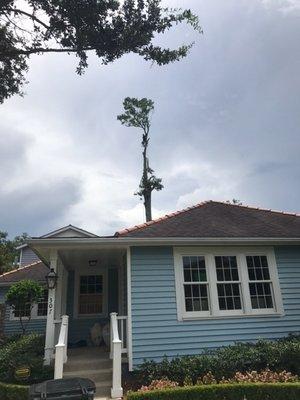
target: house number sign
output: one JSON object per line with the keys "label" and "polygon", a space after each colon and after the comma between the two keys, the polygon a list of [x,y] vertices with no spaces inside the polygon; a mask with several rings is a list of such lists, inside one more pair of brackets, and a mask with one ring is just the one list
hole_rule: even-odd
{"label": "house number sign", "polygon": [[48,306],[48,315],[51,315],[53,311],[53,302],[54,304],[53,299],[53,297],[51,296],[49,297]]}

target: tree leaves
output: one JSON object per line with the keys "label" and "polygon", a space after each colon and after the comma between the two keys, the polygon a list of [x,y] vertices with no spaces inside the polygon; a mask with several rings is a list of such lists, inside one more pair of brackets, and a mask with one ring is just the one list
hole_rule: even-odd
{"label": "tree leaves", "polygon": [[135,53],[150,61],[162,65],[179,60],[188,54],[192,44],[183,45],[176,49],[163,48],[159,46],[154,46],[152,42],[156,34],[163,33],[179,23],[187,22],[197,32],[202,33],[198,17],[188,10],[162,8],[160,0],[25,0],[21,3],[17,0],[2,0],[0,10],[0,103],[14,94],[22,94],[22,88],[28,68],[28,58],[33,54],[58,53],[75,53],[79,59],[77,73],[82,74],[88,65],[88,51],[94,51],[103,64],[108,64],[128,53]]}

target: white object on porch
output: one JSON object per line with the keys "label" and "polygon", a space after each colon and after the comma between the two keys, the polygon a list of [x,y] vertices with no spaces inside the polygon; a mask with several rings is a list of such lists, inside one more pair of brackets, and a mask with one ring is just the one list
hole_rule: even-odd
{"label": "white object on porch", "polygon": [[117,313],[110,313],[111,339],[111,357],[113,361],[113,368],[112,381],[111,396],[113,399],[123,397],[123,389],[121,385],[121,374],[122,352],[122,342],[119,337],[118,321],[117,317]]}
{"label": "white object on porch", "polygon": [[63,315],[62,317],[60,330],[58,342],[55,347],[55,362],[54,375],[54,379],[62,379],[63,377],[63,367],[65,362],[66,364],[67,360],[67,355],[68,333],[68,321],[69,317],[67,315]]}

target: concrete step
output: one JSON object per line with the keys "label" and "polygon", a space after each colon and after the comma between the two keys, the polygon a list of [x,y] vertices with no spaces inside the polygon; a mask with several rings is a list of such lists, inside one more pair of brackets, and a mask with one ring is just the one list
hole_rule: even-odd
{"label": "concrete step", "polygon": [[99,383],[105,381],[111,381],[112,377],[112,369],[108,368],[109,369],[100,369],[102,370],[97,369],[93,370],[85,369],[74,371],[70,371],[64,372],[64,377],[77,377],[88,378],[95,382],[95,383]]}
{"label": "concrete step", "polygon": [[64,371],[68,372],[68,371],[72,372],[75,371],[88,369],[90,370],[94,370],[99,369],[97,370],[112,368],[112,360],[106,358],[104,359],[97,359],[93,360],[89,359],[72,358],[68,358],[68,362],[64,365]]}

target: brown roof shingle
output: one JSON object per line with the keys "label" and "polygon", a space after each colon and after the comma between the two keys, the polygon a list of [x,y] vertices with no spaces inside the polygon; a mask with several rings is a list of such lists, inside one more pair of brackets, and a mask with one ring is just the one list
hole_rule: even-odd
{"label": "brown roof shingle", "polygon": [[163,217],[122,231],[116,232],[115,236],[120,237],[139,237],[143,238],[162,237],[221,238],[300,238],[300,215],[239,205],[213,201],[207,201],[181,211],[170,214]]}
{"label": "brown roof shingle", "polygon": [[6,284],[14,283],[26,279],[30,279],[36,281],[45,282],[45,276],[49,273],[49,269],[41,260],[36,262],[17,269],[10,271],[0,275],[0,284]]}

